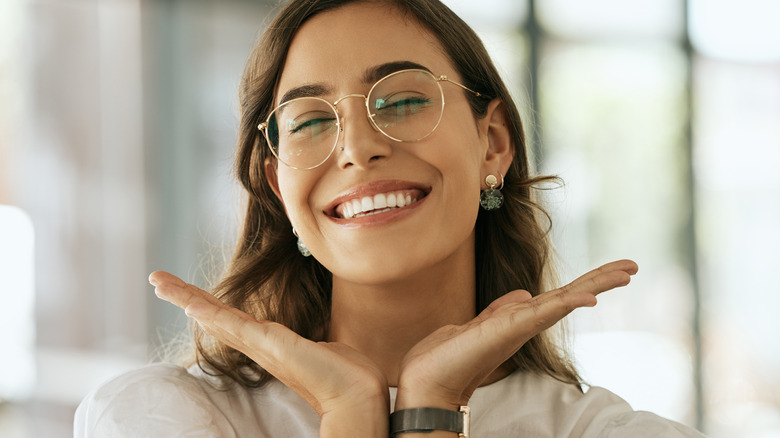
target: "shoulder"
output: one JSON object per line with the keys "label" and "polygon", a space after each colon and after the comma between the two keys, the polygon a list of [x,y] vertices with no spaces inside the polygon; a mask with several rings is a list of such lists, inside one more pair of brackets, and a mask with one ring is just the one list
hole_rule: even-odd
{"label": "shoulder", "polygon": [[688,427],[648,412],[634,411],[628,403],[613,393],[603,388],[593,387],[583,392],[577,386],[561,382],[551,377],[525,372],[517,372],[497,383],[480,389],[473,400],[480,405],[478,417],[473,418],[474,423],[498,424],[503,423],[502,429],[486,432],[518,434],[523,433],[532,436],[559,437],[606,438],[630,437],[635,438],[663,436],[668,437],[702,437],[699,433]]}
{"label": "shoulder", "polygon": [[107,437],[212,437],[216,436],[229,438],[239,436],[272,437],[283,436],[316,437],[319,426],[319,416],[301,397],[275,379],[260,388],[249,388],[233,383],[226,383],[205,373],[197,365],[187,369],[172,364],[153,364],[125,373],[104,384],[88,395],[78,407],[74,420],[74,438]]}
{"label": "shoulder", "polygon": [[191,374],[184,368],[169,364],[153,364],[125,373],[102,385],[87,396],[78,407],[74,421],[74,437],[158,436],[233,436],[231,425],[216,407],[211,393],[218,390],[210,386],[208,382]]}
{"label": "shoulder", "polygon": [[583,437],[614,438],[629,437],[636,438],[661,436],[666,437],[695,438],[704,436],[690,427],[646,411],[636,411],[624,400],[617,395],[606,389],[599,387],[591,387],[578,399],[581,406],[576,411],[581,412],[577,427],[581,428]]}

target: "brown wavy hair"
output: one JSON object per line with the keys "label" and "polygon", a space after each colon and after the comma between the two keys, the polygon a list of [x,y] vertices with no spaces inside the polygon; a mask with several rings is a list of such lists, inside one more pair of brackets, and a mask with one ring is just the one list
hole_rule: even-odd
{"label": "brown wavy hair", "polygon": [[[234,254],[222,279],[215,288],[215,294],[223,301],[256,317],[281,323],[308,339],[323,340],[329,323],[332,281],[331,273],[312,257],[304,258],[298,253],[291,225],[280,202],[271,189],[264,173],[264,161],[272,156],[257,126],[273,110],[274,96],[291,41],[300,27],[313,16],[357,1],[369,1],[395,8],[430,31],[437,38],[467,87],[484,95],[500,98],[505,104],[515,151],[513,161],[504,179],[504,205],[496,211],[480,211],[476,223],[476,304],[478,313],[500,296],[512,290],[525,289],[535,296],[551,286],[551,249],[548,237],[550,225],[549,217],[534,201],[534,188],[552,178],[531,176],[524,132],[519,112],[480,39],[470,27],[446,6],[437,0],[292,0],[283,7],[254,46],[246,65],[240,85],[240,124],[235,165],[236,176],[246,191],[246,215]],[[259,387],[272,377],[244,354],[206,335],[195,325],[196,361],[206,372],[227,376],[247,387]],[[564,382],[579,384],[580,378],[565,353],[549,332],[543,332],[526,343],[507,363],[514,368],[546,374]],[[467,94],[475,119],[485,116],[489,100]]]}

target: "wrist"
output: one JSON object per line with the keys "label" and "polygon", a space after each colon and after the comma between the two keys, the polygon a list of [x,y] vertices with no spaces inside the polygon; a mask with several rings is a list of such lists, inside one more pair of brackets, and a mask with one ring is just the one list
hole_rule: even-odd
{"label": "wrist", "polygon": [[389,402],[383,398],[374,398],[358,403],[343,404],[322,414],[320,426],[320,438],[354,436],[374,438],[387,438],[389,428]]}
{"label": "wrist", "polygon": [[407,409],[420,408],[437,408],[458,411],[461,406],[467,405],[468,398],[452,395],[445,395],[429,388],[423,388],[419,386],[415,388],[410,387],[399,384],[394,409],[396,411]]}

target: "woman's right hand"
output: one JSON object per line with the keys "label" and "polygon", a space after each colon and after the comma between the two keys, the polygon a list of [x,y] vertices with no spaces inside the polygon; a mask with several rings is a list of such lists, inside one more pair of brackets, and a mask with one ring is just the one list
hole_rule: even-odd
{"label": "woman's right hand", "polygon": [[389,404],[388,383],[383,373],[369,358],[348,346],[340,343],[316,342],[303,338],[283,325],[268,321],[258,321],[246,313],[227,305],[214,296],[164,271],[155,271],[149,277],[157,296],[185,310],[186,314],[195,319],[204,331],[233,348],[242,352],[307,401],[322,418],[320,436],[387,436]]}

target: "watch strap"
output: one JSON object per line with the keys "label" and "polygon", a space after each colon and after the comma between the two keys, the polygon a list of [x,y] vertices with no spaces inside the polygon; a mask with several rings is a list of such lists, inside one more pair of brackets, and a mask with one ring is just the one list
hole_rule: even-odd
{"label": "watch strap", "polygon": [[401,433],[411,433],[418,432],[427,433],[437,430],[449,431],[457,433],[459,437],[465,438],[469,438],[469,428],[470,410],[468,406],[461,406],[459,411],[436,408],[419,408],[397,411],[390,415],[390,437],[392,438]]}

